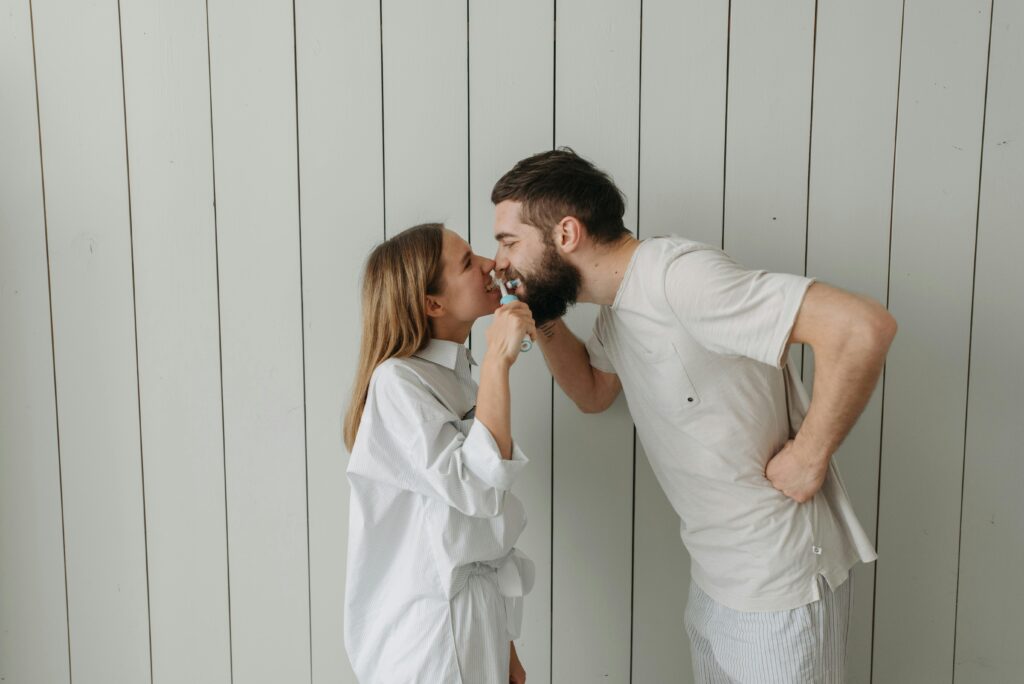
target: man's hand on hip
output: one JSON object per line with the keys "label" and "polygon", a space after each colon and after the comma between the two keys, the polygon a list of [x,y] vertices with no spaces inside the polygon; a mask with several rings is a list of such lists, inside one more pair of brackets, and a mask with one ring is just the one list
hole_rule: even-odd
{"label": "man's hand on hip", "polygon": [[803,453],[795,441],[791,440],[768,462],[765,473],[772,486],[790,498],[801,503],[808,501],[819,491],[823,484],[827,473],[829,460]]}

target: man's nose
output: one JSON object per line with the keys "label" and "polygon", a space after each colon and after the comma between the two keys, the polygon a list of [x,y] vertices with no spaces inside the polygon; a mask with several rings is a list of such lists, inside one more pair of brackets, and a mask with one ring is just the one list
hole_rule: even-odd
{"label": "man's nose", "polygon": [[495,270],[499,271],[505,271],[509,267],[510,263],[509,259],[504,255],[500,247],[496,254],[493,262]]}

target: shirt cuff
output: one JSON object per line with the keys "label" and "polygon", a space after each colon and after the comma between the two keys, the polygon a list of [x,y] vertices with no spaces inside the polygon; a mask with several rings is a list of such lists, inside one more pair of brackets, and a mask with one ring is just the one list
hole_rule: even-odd
{"label": "shirt cuff", "polygon": [[512,446],[512,458],[508,460],[502,458],[497,444],[492,434],[482,422],[475,420],[463,444],[463,463],[486,484],[500,490],[509,490],[528,461],[513,439]]}
{"label": "shirt cuff", "polygon": [[807,291],[816,280],[815,278],[793,275],[789,277],[790,281],[783,307],[778,320],[787,323],[776,330],[776,337],[769,348],[769,355],[763,361],[773,364],[776,368],[783,368],[787,360],[788,342],[798,314]]}

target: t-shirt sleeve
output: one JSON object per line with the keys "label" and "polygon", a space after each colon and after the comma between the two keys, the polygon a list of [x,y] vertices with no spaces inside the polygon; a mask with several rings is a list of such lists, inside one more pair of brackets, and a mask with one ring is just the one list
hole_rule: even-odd
{"label": "t-shirt sleeve", "polygon": [[702,249],[681,254],[668,264],[665,273],[665,295],[669,305],[679,322],[701,345],[716,353],[740,355],[777,367],[784,365],[789,337],[804,297],[814,279],[796,275],[746,269],[720,250]]}
{"label": "t-shirt sleeve", "polygon": [[608,373],[616,373],[615,369],[610,360],[601,338],[601,321],[599,317],[595,323],[592,333],[585,345],[590,359],[590,365],[598,370]]}

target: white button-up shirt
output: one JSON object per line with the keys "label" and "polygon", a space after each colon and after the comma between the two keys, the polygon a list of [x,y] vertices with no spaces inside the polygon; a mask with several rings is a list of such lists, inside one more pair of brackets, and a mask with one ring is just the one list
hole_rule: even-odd
{"label": "white button-up shirt", "polygon": [[522,503],[508,491],[528,460],[514,443],[512,460],[502,460],[497,444],[487,428],[474,420],[477,386],[471,375],[472,358],[464,345],[434,339],[412,358],[389,359],[375,369],[347,470],[351,489],[345,617],[345,643],[354,670],[362,682],[460,682],[450,603],[473,573],[494,571],[497,589],[505,598],[508,639],[519,637],[523,596],[533,586],[533,564],[514,547],[527,521]]}
{"label": "white button-up shirt", "polygon": [[681,537],[690,554],[692,579],[712,598],[731,609],[747,611],[788,610],[819,599],[817,576],[822,574],[833,589],[843,582],[854,562],[875,560],[873,545],[858,522],[833,462],[823,487],[811,501],[800,505],[775,489],[765,476],[766,464],[798,430],[808,407],[806,392],[791,368],[784,367],[789,335],[812,278],[745,269],[716,248],[677,238],[654,238],[638,245],[612,305],[601,308],[588,348],[592,366],[618,375],[640,438],[658,480],[681,519]]}

